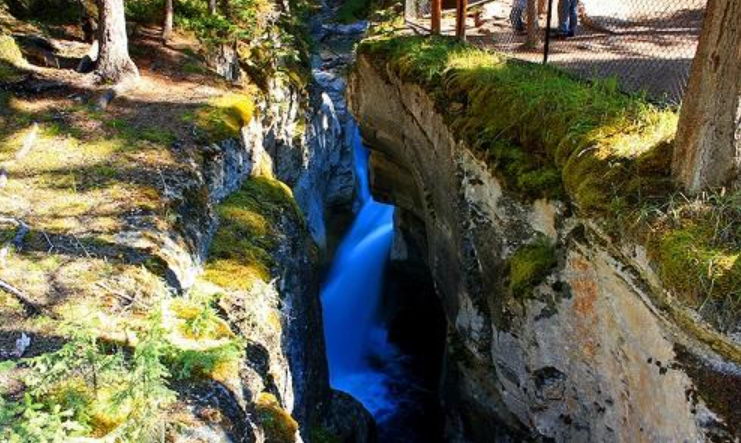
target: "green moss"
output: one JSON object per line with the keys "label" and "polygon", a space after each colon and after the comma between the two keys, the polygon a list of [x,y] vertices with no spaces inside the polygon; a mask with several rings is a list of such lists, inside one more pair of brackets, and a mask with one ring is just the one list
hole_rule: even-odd
{"label": "green moss", "polygon": [[164,128],[158,128],[148,127],[142,129],[139,133],[139,137],[144,140],[159,144],[168,145],[172,143],[175,139],[175,136],[171,130]]}
{"label": "green moss", "polygon": [[189,114],[183,117],[188,121],[193,121],[198,129],[204,133],[205,137],[205,141],[213,142],[239,136],[241,128],[247,124],[252,118],[254,111],[254,103],[250,97],[242,94],[227,94],[213,100],[207,105],[202,107],[193,114]]}
{"label": "green moss", "polygon": [[541,236],[535,242],[520,247],[511,257],[509,261],[509,288],[512,294],[519,297],[528,297],[532,292],[533,288],[540,284],[543,280],[550,272],[557,262],[555,255],[555,248],[548,238]]}
{"label": "green moss", "polygon": [[273,265],[272,253],[280,236],[281,220],[284,215],[300,221],[300,212],[289,188],[278,180],[266,177],[257,177],[247,181],[239,191],[233,194],[217,208],[220,219],[220,226],[214,237],[204,275],[206,279],[225,288],[232,289],[250,289],[255,279],[266,281],[270,280],[270,270]]}
{"label": "green moss", "polygon": [[274,395],[266,392],[258,394],[255,404],[258,419],[265,432],[265,438],[267,443],[282,443],[294,441],[294,437],[298,429],[298,424],[289,413],[282,408]]}

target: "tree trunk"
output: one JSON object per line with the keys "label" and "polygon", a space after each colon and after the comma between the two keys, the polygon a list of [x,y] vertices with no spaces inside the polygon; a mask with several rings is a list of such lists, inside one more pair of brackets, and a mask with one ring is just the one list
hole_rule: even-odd
{"label": "tree trunk", "polygon": [[433,34],[441,34],[441,24],[442,4],[442,0],[431,0],[431,30]]}
{"label": "tree trunk", "polygon": [[137,68],[129,56],[125,21],[123,0],[98,0],[99,17],[98,30],[99,52],[95,72],[99,80],[103,82],[112,82],[116,83],[130,77],[139,77]]}
{"label": "tree trunk", "polygon": [[527,0],[527,38],[526,46],[532,48],[537,47],[540,42],[538,18],[537,0]]}
{"label": "tree trunk", "polygon": [[727,185],[739,185],[741,164],[741,132],[740,128],[741,110],[741,0],[708,0],[703,27],[681,110],[673,157],[672,167],[675,178],[690,192],[695,193],[709,188]]}
{"label": "tree trunk", "polygon": [[209,12],[211,15],[215,15],[216,14],[217,6],[217,1],[215,0],[208,0],[208,8]]}
{"label": "tree trunk", "polygon": [[457,0],[456,7],[456,37],[464,42],[466,39],[466,22],[468,6],[468,0]]}
{"label": "tree trunk", "polygon": [[164,43],[167,43],[170,37],[172,32],[173,22],[173,0],[165,0],[164,22],[162,32],[162,39]]}

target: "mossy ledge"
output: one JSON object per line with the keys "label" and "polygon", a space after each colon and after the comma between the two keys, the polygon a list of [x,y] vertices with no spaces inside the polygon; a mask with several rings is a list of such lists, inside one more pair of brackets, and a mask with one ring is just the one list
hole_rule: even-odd
{"label": "mossy ledge", "polygon": [[[614,244],[631,244],[643,246],[664,288],[669,289],[673,296],[658,295],[661,305],[678,303],[700,313],[718,332],[728,333],[738,319],[741,295],[741,225],[741,193],[720,190],[693,198],[685,197],[674,185],[669,172],[672,146],[677,123],[677,110],[657,107],[641,96],[623,94],[615,81],[583,82],[552,67],[525,63],[445,37],[385,36],[365,40],[359,47],[359,55],[378,67],[378,72],[397,77],[426,91],[452,132],[486,163],[507,190],[526,201],[542,198],[569,201],[577,216],[595,222]],[[731,344],[731,357],[738,357],[737,346]]]}
{"label": "mossy ledge", "polygon": [[660,110],[642,98],[621,93],[614,82],[583,83],[551,67],[524,63],[447,38],[393,37],[364,41],[358,52],[378,58],[403,80],[417,83],[430,93],[452,129],[487,161],[511,189],[532,198],[568,196],[586,215],[609,210],[615,198],[632,200],[665,192],[672,187],[663,163],[652,171],[640,170],[638,163],[671,141],[676,128],[677,116],[672,110]]}
{"label": "mossy ledge", "polygon": [[281,233],[281,220],[283,216],[289,216],[298,223],[302,223],[301,214],[290,189],[280,181],[269,177],[255,177],[245,182],[241,189],[233,194],[217,207],[220,224],[212,243],[204,274],[205,279],[226,289],[241,290],[250,290],[256,278],[267,283],[270,279],[270,273],[273,266],[273,250],[278,243]]}

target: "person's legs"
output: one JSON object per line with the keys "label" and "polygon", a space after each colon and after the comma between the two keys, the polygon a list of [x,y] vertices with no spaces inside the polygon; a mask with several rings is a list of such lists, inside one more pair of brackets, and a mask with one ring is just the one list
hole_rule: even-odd
{"label": "person's legs", "polygon": [[569,29],[569,12],[570,0],[558,0],[558,12],[559,24],[558,29],[559,33],[564,34],[568,33]]}
{"label": "person's legs", "polygon": [[527,0],[513,0],[513,5],[510,14],[510,21],[514,29],[518,31],[524,31],[525,29],[524,23],[522,18],[526,5]]}
{"label": "person's legs", "polygon": [[573,36],[576,30],[578,18],[577,16],[577,12],[578,0],[569,0],[569,22],[568,33]]}

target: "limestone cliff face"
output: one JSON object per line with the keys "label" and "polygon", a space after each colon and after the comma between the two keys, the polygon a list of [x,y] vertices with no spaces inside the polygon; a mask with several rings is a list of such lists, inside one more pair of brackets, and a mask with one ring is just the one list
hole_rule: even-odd
{"label": "limestone cliff face", "polygon": [[[574,216],[564,203],[540,200],[529,203],[505,192],[492,174],[448,128],[426,93],[415,85],[406,84],[367,57],[361,56],[349,81],[349,101],[367,144],[372,148],[371,173],[375,196],[398,204],[399,239],[392,252],[398,260],[420,250],[429,267],[446,314],[449,329],[443,385],[448,437],[453,441],[492,441],[493,436],[509,435],[553,438],[559,441],[694,441],[712,438],[732,439],[734,420],[711,409],[715,392],[707,379],[726,380],[737,386],[741,367],[723,359],[668,320],[661,307],[654,304],[653,292],[661,290],[639,246],[609,244],[595,223]],[[557,264],[530,294],[512,294],[508,287],[508,262],[516,250],[537,237],[546,237],[556,244]]]}

